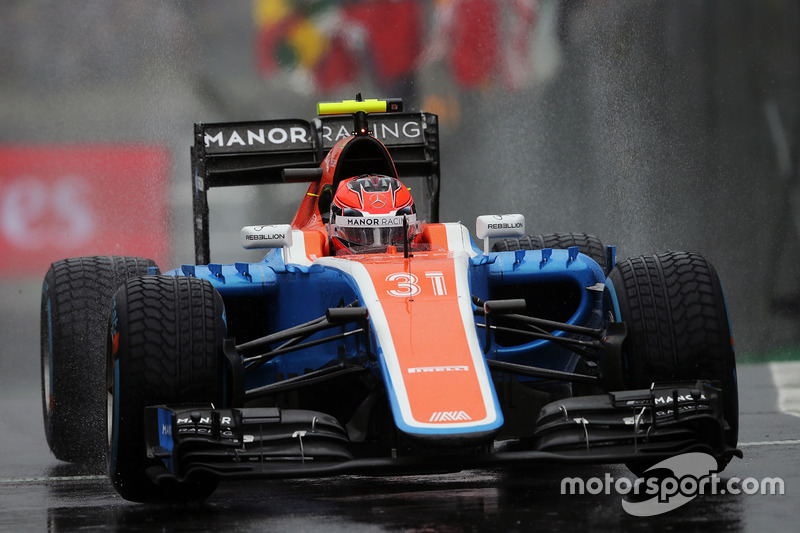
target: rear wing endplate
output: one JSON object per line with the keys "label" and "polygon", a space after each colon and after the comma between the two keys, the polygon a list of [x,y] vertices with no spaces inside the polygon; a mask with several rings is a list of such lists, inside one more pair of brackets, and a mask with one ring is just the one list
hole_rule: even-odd
{"label": "rear wing endplate", "polygon": [[[321,116],[310,121],[295,119],[226,123],[194,124],[194,144],[191,150],[195,252],[196,264],[210,264],[209,209],[207,191],[214,187],[242,186],[296,182],[296,173],[290,179],[284,178],[283,169],[313,168],[319,166],[332,147],[341,139],[351,135],[353,124],[353,115]],[[400,178],[423,178],[427,188],[427,214],[430,222],[438,222],[440,184],[438,118],[434,113],[409,113],[369,114],[369,123],[375,137],[382,141],[391,155]],[[307,181],[319,178],[313,173],[307,173]]]}

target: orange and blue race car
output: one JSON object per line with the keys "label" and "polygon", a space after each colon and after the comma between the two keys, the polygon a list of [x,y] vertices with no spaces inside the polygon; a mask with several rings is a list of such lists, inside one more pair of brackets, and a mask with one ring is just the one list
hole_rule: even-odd
{"label": "orange and blue race car", "polygon": [[[318,104],[318,118],[195,125],[192,167],[196,263],[162,273],[152,260],[132,257],[83,257],[54,262],[44,279],[42,301],[42,375],[45,430],[50,448],[60,460],[87,462],[107,457],[111,481],[122,496],[131,501],[197,500],[207,498],[224,479],[437,473],[553,462],[625,463],[637,474],[664,459],[692,451],[713,455],[721,469],[737,454],[738,400],[734,351],[723,290],[712,264],[696,253],[669,252],[617,261],[616,249],[585,233],[526,234],[523,214],[478,216],[474,236],[460,223],[438,223],[440,177],[438,121],[434,114],[404,111],[400,100],[362,100]],[[265,249],[263,261],[222,264],[210,261],[208,192],[210,188],[309,182],[292,223],[246,226],[238,236],[244,249]]]}

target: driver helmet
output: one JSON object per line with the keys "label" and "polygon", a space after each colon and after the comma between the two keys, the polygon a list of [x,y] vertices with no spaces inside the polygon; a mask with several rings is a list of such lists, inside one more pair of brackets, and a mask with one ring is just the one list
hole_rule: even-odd
{"label": "driver helmet", "polygon": [[415,206],[409,190],[397,178],[376,174],[365,174],[342,181],[337,188],[331,204],[330,233],[335,252],[352,251],[354,247],[386,247],[390,245],[403,246],[403,227],[405,218],[409,232],[408,240],[412,241],[418,231]]}

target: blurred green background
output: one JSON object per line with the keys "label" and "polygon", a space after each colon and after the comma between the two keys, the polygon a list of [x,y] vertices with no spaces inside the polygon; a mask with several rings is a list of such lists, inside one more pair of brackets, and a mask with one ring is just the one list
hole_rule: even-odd
{"label": "blurred green background", "polygon": [[[76,1],[4,0],[0,5],[0,147],[145,143],[166,148],[169,154],[168,190],[169,268],[193,261],[189,154],[193,123],[314,116],[315,101],[365,97],[405,97],[408,108],[439,113],[441,124],[442,182],[441,219],[473,227],[476,215],[511,211],[525,214],[529,232],[579,231],[596,234],[623,257],[669,250],[702,252],[714,263],[725,285],[738,353],[745,361],[794,355],[800,337],[800,5],[792,0],[686,2],[581,0],[364,0],[342,1],[236,0],[220,1],[94,0]],[[243,194],[211,193],[212,258],[217,261],[254,259],[238,247],[238,232],[241,225],[289,222],[305,186],[287,186]],[[0,279],[1,370],[6,377],[31,371],[37,358],[39,289],[44,269],[33,268]],[[8,220],[8,184],[0,181],[3,224]],[[145,210],[139,221],[117,220],[106,232],[155,217]]]}

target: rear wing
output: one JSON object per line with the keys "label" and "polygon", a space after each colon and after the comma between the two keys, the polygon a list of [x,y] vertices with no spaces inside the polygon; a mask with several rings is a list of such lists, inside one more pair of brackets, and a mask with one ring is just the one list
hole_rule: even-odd
{"label": "rear wing", "polygon": [[[209,209],[207,193],[210,188],[217,187],[275,184],[314,180],[313,173],[301,173],[285,179],[283,169],[311,168],[319,166],[332,147],[340,140],[350,135],[353,129],[353,115],[334,115],[317,117],[311,121],[293,119],[227,123],[194,124],[194,144],[191,150],[195,253],[196,264],[210,264]],[[439,209],[440,169],[438,118],[436,114],[407,112],[369,115],[369,125],[375,137],[383,142],[392,158],[400,178],[422,178],[427,188],[427,209],[429,222],[438,222]]]}

